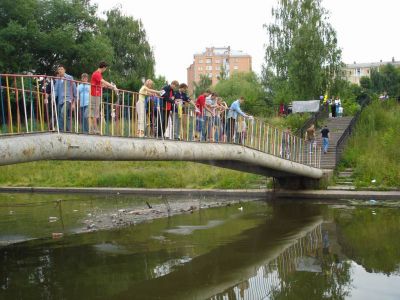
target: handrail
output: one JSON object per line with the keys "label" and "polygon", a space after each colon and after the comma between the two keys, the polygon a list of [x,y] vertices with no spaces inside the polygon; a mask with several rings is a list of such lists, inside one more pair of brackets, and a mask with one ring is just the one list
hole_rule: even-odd
{"label": "handrail", "polygon": [[336,166],[337,166],[341,158],[343,151],[343,150],[348,139],[352,133],[362,112],[366,106],[370,103],[370,98],[366,95],[363,100],[361,102],[361,108],[352,119],[347,127],[344,131],[342,135],[339,139],[336,144],[335,151],[335,160]]}
{"label": "handrail", "polygon": [[[193,106],[176,102],[167,106],[159,96],[145,96],[135,92],[124,90],[117,91],[103,87],[100,98],[89,95],[80,100],[79,89],[84,84],[90,87],[90,83],[86,83],[74,80],[42,75],[0,74],[0,135],[10,135],[43,132],[70,132],[78,134],[96,134],[103,135],[142,138],[169,139],[190,142],[195,141],[200,142],[237,144],[285,159],[318,168],[320,164],[320,149],[315,149],[312,154],[307,151],[308,147],[302,138],[277,128],[257,118],[228,118],[228,110],[221,107],[214,108],[213,114],[206,113]],[[56,92],[61,99],[56,99]]]}
{"label": "handrail", "polygon": [[316,126],[318,125],[318,121],[319,121],[328,117],[329,115],[329,106],[328,102],[327,102],[320,105],[318,112],[315,113],[311,115],[309,119],[307,119],[303,125],[296,132],[296,134],[303,138],[304,138],[306,130],[313,124]]}

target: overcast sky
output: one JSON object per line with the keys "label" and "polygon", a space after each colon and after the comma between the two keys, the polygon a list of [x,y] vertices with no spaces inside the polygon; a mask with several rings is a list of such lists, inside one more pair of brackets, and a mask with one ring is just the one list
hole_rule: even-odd
{"label": "overcast sky", "polygon": [[[253,70],[259,74],[264,60],[265,45],[268,38],[263,25],[271,22],[271,8],[277,4],[277,0],[255,0],[243,1],[221,0],[203,0],[199,1],[171,0],[166,1],[154,0],[139,1],[135,0],[92,0],[100,6],[99,13],[119,5],[124,13],[142,21],[147,34],[148,40],[154,51],[157,75],[164,75],[170,81],[176,79],[180,82],[187,82],[186,69],[193,61],[193,54],[204,51],[206,47],[212,47],[231,46],[231,49],[245,51],[253,57]],[[345,63],[387,61],[393,58],[400,61],[400,46],[398,14],[400,10],[400,0],[376,0],[372,1],[360,0],[323,0],[323,6],[330,11],[330,22],[337,32],[339,46],[343,52],[342,56]]]}

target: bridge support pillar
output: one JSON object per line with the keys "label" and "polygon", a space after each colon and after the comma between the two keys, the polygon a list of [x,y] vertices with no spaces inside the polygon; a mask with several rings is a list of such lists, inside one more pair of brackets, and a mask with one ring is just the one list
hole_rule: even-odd
{"label": "bridge support pillar", "polygon": [[291,190],[304,190],[321,189],[325,189],[328,185],[328,183],[330,178],[328,174],[324,174],[324,176],[320,179],[315,179],[303,177],[286,177],[278,178],[276,179],[278,183],[278,188],[286,189]]}

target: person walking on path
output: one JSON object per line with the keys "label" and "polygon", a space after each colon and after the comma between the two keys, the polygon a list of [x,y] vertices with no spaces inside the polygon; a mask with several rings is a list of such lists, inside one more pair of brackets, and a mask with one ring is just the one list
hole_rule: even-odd
{"label": "person walking on path", "polygon": [[315,127],[313,123],[307,130],[306,133],[306,140],[309,144],[309,150],[310,154],[313,153],[313,149],[315,146]]}
{"label": "person walking on path", "polygon": [[329,143],[329,132],[330,132],[326,124],[323,129],[321,131],[323,146],[323,152],[325,155],[328,151]]}

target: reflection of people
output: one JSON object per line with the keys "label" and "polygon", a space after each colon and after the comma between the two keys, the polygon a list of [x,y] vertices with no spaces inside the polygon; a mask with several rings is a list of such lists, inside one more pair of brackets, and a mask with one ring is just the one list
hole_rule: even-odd
{"label": "reflection of people", "polygon": [[322,241],[323,247],[323,254],[329,254],[329,248],[330,244],[329,239],[328,231],[325,230],[323,233]]}

